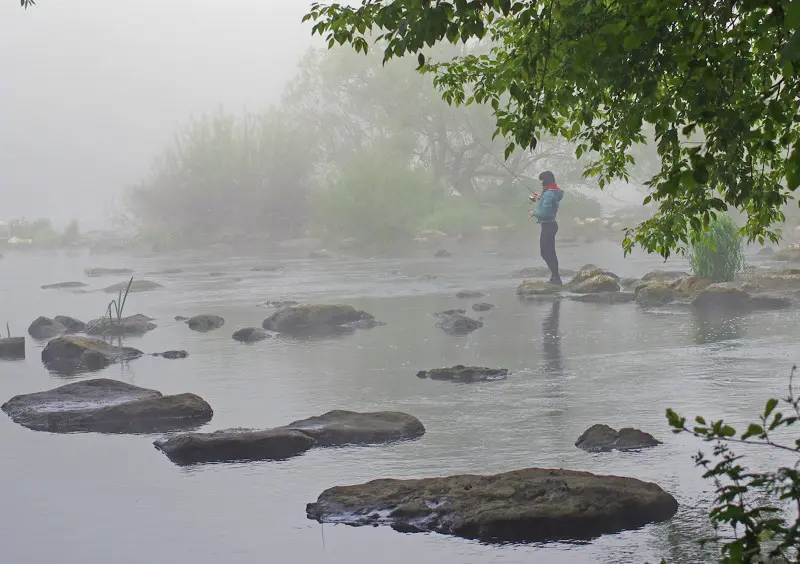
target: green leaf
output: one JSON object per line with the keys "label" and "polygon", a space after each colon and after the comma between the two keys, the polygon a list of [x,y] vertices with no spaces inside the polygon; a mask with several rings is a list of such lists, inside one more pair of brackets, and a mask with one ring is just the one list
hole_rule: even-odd
{"label": "green leaf", "polygon": [[764,413],[764,418],[766,419],[774,410],[776,408],[778,404],[778,400],[774,398],[770,398],[767,402]]}
{"label": "green leaf", "polygon": [[759,436],[763,434],[764,430],[760,425],[754,424],[750,424],[746,432],[740,437],[744,440],[752,436]]}

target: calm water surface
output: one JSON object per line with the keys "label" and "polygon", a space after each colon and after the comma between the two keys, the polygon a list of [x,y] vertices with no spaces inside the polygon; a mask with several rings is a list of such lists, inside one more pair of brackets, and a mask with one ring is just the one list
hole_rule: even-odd
{"label": "calm water surface", "polygon": [[[153,436],[60,435],[29,431],[0,415],[0,473],[4,487],[0,517],[0,544],[5,562],[74,564],[275,563],[551,563],[703,562],[711,560],[691,542],[708,531],[703,516],[712,493],[690,460],[701,444],[669,433],[663,411],[669,406],[688,416],[702,413],[742,422],[761,409],[766,398],[785,394],[789,366],[796,360],[797,310],[707,320],[682,309],[644,312],[631,305],[582,304],[573,302],[522,304],[515,300],[512,271],[537,262],[497,256],[459,256],[446,260],[365,260],[317,262],[287,258],[180,255],[152,259],[78,253],[8,254],[0,263],[0,321],[8,320],[14,334],[22,335],[37,315],[68,314],[85,320],[102,315],[111,296],[101,292],[43,291],[42,284],[81,279],[97,290],[125,277],[84,278],[85,266],[129,267],[166,287],[154,292],[131,294],[125,311],[156,317],[157,330],[126,343],[149,352],[184,348],[191,356],[175,361],[147,357],[93,374],[171,393],[195,392],[210,402],[216,413],[204,431],[236,426],[267,428],[335,409],[408,411],[423,420],[428,432],[420,441],[383,447],[314,450],[290,461],[178,468],[152,446]],[[493,473],[531,466],[560,467],[631,476],[656,482],[676,497],[682,507],[672,521],[583,543],[495,546],[436,535],[404,535],[388,529],[320,525],[305,518],[305,507],[325,488],[383,477],[409,478],[464,473]],[[229,338],[236,328],[258,325],[272,311],[262,305],[270,299],[350,303],[387,322],[387,326],[336,339],[308,343],[275,338],[250,347]],[[574,440],[589,426],[597,422],[646,429],[666,443],[646,453],[592,455],[574,448]],[[40,363],[40,345],[29,340],[27,361],[0,363],[0,403],[16,394],[45,390],[72,380],[49,374]],[[433,312],[474,303],[453,297],[458,289],[481,290],[497,308],[483,314],[485,326],[467,337],[451,337],[434,327]],[[625,277],[663,266],[654,258],[623,259],[617,246],[599,244],[562,251],[562,267],[574,269],[587,262],[600,263]],[[509,368],[513,374],[504,381],[464,385],[416,379],[416,370],[459,363]],[[213,312],[226,318],[225,328],[206,334],[194,333],[173,317]],[[250,272],[256,264],[284,264],[283,272]],[[170,268],[184,269],[177,275],[146,274]]]}

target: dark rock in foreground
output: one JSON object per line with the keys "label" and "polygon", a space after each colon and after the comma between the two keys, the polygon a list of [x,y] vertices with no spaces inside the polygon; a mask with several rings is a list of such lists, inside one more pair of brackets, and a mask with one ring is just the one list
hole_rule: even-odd
{"label": "dark rock in foreground", "polygon": [[434,258],[447,258],[452,256],[452,253],[451,253],[445,249],[438,249],[434,255]]}
{"label": "dark rock in foreground", "polygon": [[459,475],[435,478],[406,480],[382,479],[358,485],[333,487],[323,492],[315,503],[307,504],[307,517],[323,523],[341,523],[357,526],[388,525],[401,532],[434,532],[490,542],[526,542],[568,539],[588,539],[607,533],[614,533],[669,519],[677,512],[678,502],[657,485],[632,478],[600,475],[568,470],[530,468],[494,475]]}
{"label": "dark rock in foreground", "polygon": [[229,429],[208,433],[187,433],[155,441],[154,445],[174,462],[181,465],[208,462],[229,462],[259,460],[280,460],[299,455],[313,447],[334,447],[348,445],[374,445],[418,438],[424,434],[425,430],[421,422],[413,416],[397,412],[361,413],[337,410],[315,417],[294,422],[286,426],[267,430]]}
{"label": "dark rock in foreground", "polygon": [[208,462],[229,462],[263,460],[282,460],[304,453],[317,443],[314,439],[303,433],[286,429],[257,430],[245,429],[227,429],[209,433],[186,433],[154,441],[155,447],[166,455],[173,462],[179,465],[187,465]]}
{"label": "dark rock in foreground", "polygon": [[20,360],[25,358],[25,337],[10,337],[8,338],[0,338],[0,359],[5,360]]}
{"label": "dark rock in foreground", "polygon": [[129,347],[120,347],[112,345],[101,340],[87,337],[63,336],[49,341],[41,353],[43,363],[49,369],[55,372],[67,375],[88,371],[99,370],[117,362],[131,360],[140,357],[143,353],[136,349]]}
{"label": "dark rock in foreground", "polygon": [[89,321],[86,325],[85,332],[89,335],[95,336],[104,335],[111,336],[142,335],[158,327],[150,321],[153,319],[142,314],[136,314],[131,316],[125,317],[118,321],[116,318],[105,317]]}
{"label": "dark rock in foreground", "polygon": [[40,340],[44,340],[60,336],[66,333],[67,329],[63,325],[52,319],[42,316],[40,316],[32,322],[28,329],[28,334],[35,339]]}
{"label": "dark rock in foreground", "polygon": [[663,443],[649,434],[634,428],[623,428],[618,431],[606,425],[596,424],[589,428],[577,439],[575,446],[590,452],[602,452],[636,450],[656,446]]}
{"label": "dark rock in foreground", "polygon": [[495,369],[483,367],[468,367],[461,365],[457,365],[449,368],[440,368],[428,370],[422,370],[417,373],[417,377],[425,379],[426,378],[433,380],[461,382],[472,382],[505,379],[508,374],[508,369]]}
{"label": "dark rock in foreground", "polygon": [[65,327],[67,333],[71,334],[83,332],[86,327],[86,323],[73,317],[61,315],[57,315],[53,320]]}
{"label": "dark rock in foreground", "polygon": [[378,325],[373,316],[363,311],[357,310],[350,305],[330,304],[322,305],[302,305],[292,306],[281,309],[262,322],[262,329],[299,337],[316,336],[327,336],[351,332],[358,328],[368,328]]}
{"label": "dark rock in foreground", "polygon": [[48,391],[16,396],[4,404],[1,409],[16,423],[34,430],[64,433],[71,432],[136,433],[163,432],[190,429],[208,422],[214,416],[211,407],[200,397],[188,393],[169,396],[164,396],[156,390],[141,388],[119,381],[108,379],[95,379],[68,384]]}
{"label": "dark rock in foreground", "polygon": [[423,424],[415,417],[404,413],[387,411],[362,413],[342,410],[334,410],[319,416],[293,422],[283,428],[302,432],[317,441],[317,446],[367,445],[388,443],[419,438],[426,432]]}
{"label": "dark rock in foreground", "polygon": [[222,327],[225,323],[224,318],[214,315],[201,314],[203,315],[198,315],[191,318],[186,322],[190,329],[200,332],[207,332]]}
{"label": "dark rock in foreground", "polygon": [[63,282],[51,284],[43,285],[42,284],[41,289],[71,289],[87,287],[87,284],[77,281],[70,281],[66,282]]}
{"label": "dark rock in foreground", "polygon": [[[149,291],[163,288],[162,284],[146,280],[134,280],[130,286],[129,293]],[[129,282],[126,281],[103,288],[102,291],[108,293],[117,293],[121,291],[124,293],[128,287]]]}
{"label": "dark rock in foreground", "polygon": [[478,312],[482,312],[489,311],[495,308],[495,305],[486,302],[477,303],[472,305],[473,311]]}
{"label": "dark rock in foreground", "polygon": [[456,297],[460,299],[470,299],[483,297],[485,295],[481,292],[477,291],[462,290],[456,293]]}
{"label": "dark rock in foreground", "polygon": [[92,267],[84,269],[84,274],[88,277],[98,277],[112,275],[122,275],[133,274],[133,270],[125,268],[109,268],[97,267],[91,268]]}
{"label": "dark rock in foreground", "polygon": [[267,332],[260,328],[252,327],[240,329],[233,333],[232,338],[237,341],[247,343],[253,343],[262,341],[270,337],[270,336]]}
{"label": "dark rock in foreground", "polygon": [[435,315],[441,319],[434,325],[443,330],[448,334],[456,336],[469,334],[483,326],[483,322],[470,318],[462,313],[456,312],[451,313],[445,312],[440,312],[442,313]]}

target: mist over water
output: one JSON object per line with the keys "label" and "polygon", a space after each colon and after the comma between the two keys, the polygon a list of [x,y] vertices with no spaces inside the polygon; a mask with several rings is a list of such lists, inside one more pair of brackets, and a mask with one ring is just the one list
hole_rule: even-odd
{"label": "mist over water", "polygon": [[[0,467],[8,488],[0,518],[6,557],[13,561],[93,562],[113,554],[114,562],[254,562],[266,557],[282,562],[373,562],[378,552],[382,562],[591,562],[698,561],[706,558],[692,542],[704,529],[710,491],[690,461],[699,444],[668,432],[663,413],[668,406],[689,414],[722,415],[737,424],[785,387],[798,318],[796,310],[707,319],[686,310],[640,310],[632,306],[562,302],[520,303],[513,295],[513,271],[531,261],[519,255],[503,257],[467,252],[446,261],[427,258],[315,261],[285,255],[259,256],[186,253],[162,257],[94,256],[73,252],[47,255],[11,253],[1,267],[16,274],[0,281],[4,315],[17,335],[35,315],[67,314],[86,319],[102,312],[108,294],[41,291],[38,286],[60,280],[85,279],[93,290],[116,280],[82,278],[86,264],[134,268],[137,277],[160,281],[164,289],[129,296],[128,312],[154,316],[158,329],[125,343],[148,352],[184,347],[191,356],[175,361],[146,357],[93,374],[171,393],[190,391],[208,400],[216,414],[204,430],[242,427],[267,428],[335,409],[406,411],[420,418],[428,430],[421,440],[389,446],[314,450],[289,461],[176,467],[150,444],[155,436],[57,435],[27,430],[0,417],[0,434],[7,450]],[[425,477],[467,472],[493,473],[531,466],[560,467],[637,477],[657,483],[675,495],[682,507],[672,521],[583,543],[555,543],[499,547],[434,535],[403,535],[390,529],[319,525],[305,518],[305,506],[325,488],[383,477]],[[229,335],[238,327],[258,325],[272,311],[262,306],[267,299],[292,299],[314,303],[349,303],[370,312],[388,325],[339,338],[312,342],[272,339],[250,347],[233,342]],[[666,444],[642,453],[587,454],[572,445],[583,430],[598,421],[617,427],[632,425],[651,432]],[[2,364],[1,397],[53,388],[73,379],[49,374],[38,360],[40,346],[29,340],[27,361]],[[433,312],[470,304],[454,294],[467,286],[498,307],[484,314],[485,326],[466,337],[450,337],[434,326]],[[419,380],[417,370],[460,363],[509,368],[507,380],[468,385]],[[611,243],[565,249],[562,261],[566,269],[598,257],[624,275],[640,274],[661,262],[643,257],[622,261]],[[211,312],[227,319],[224,329],[196,334],[173,317]],[[283,264],[284,272],[251,272],[253,264]],[[181,274],[144,275],[168,268],[182,268]]]}
{"label": "mist over water", "polygon": [[[6,487],[0,517],[3,562],[116,563],[349,563],[618,563],[711,561],[714,556],[693,541],[710,533],[707,514],[714,493],[691,460],[701,444],[669,432],[664,410],[747,424],[769,398],[784,395],[798,335],[797,287],[784,292],[796,301],[784,310],[705,315],[685,304],[646,308],[633,304],[580,303],[569,298],[526,302],[515,297],[519,269],[539,265],[539,226],[528,218],[528,199],[542,170],[551,169],[566,193],[559,212],[558,255],[563,272],[592,263],[629,279],[656,269],[689,271],[686,259],[622,253],[622,230],[649,216],[641,183],[658,165],[653,146],[637,147],[631,183],[614,183],[603,193],[581,176],[585,164],[564,141],[544,138],[535,151],[517,150],[503,163],[504,140],[493,140],[494,120],[485,107],[450,108],[406,60],[387,64],[343,50],[326,51],[301,20],[310,2],[284,0],[71,2],[42,0],[25,12],[13,1],[0,5],[0,287],[0,329],[22,337],[37,316],[69,315],[85,321],[103,316],[116,294],[99,291],[129,276],[88,277],[87,267],[129,268],[136,281],[154,281],[164,287],[128,296],[124,313],[149,315],[158,327],[140,337],[124,337],[124,344],[143,350],[146,356],[89,374],[59,375],[47,371],[40,360],[45,343],[26,338],[26,360],[0,363],[0,401],[90,378],[110,378],[169,394],[192,392],[210,402],[215,415],[201,432],[237,427],[267,429],[337,409],[360,411],[398,410],[417,416],[427,429],[421,440],[380,446],[315,449],[286,461],[176,466],[152,445],[160,435],[59,434],[27,430],[0,413],[0,474]],[[385,527],[322,526],[306,518],[305,507],[327,488],[377,479],[496,473],[530,467],[556,467],[652,480],[676,498],[681,506],[673,520],[584,542],[491,545],[432,534],[402,534]],[[275,337],[248,346],[230,337],[237,328],[259,327],[272,312],[267,300],[353,305],[387,324],[330,339],[306,340]],[[643,452],[590,454],[574,446],[581,433],[595,423],[643,429],[665,443]],[[458,364],[509,369],[507,379],[468,384],[422,380],[416,371]],[[437,328],[434,313],[461,307],[484,326],[458,338]],[[175,316],[221,315],[226,325],[208,333],[193,332]],[[750,248],[746,263],[776,270],[788,266]],[[72,280],[88,284],[77,290],[44,290],[40,286]],[[189,357],[170,361],[148,354],[183,348]],[[757,468],[776,465],[768,455],[750,460]],[[479,299],[458,299],[459,290],[480,291]],[[479,313],[470,307],[487,301],[496,307]]]}
{"label": "mist over water", "polygon": [[119,209],[123,189],[148,172],[151,160],[171,141],[176,130],[193,115],[211,111],[219,105],[230,109],[261,108],[277,100],[303,52],[313,44],[308,27],[299,24],[308,4],[289,0],[212,2],[137,0],[67,2],[40,0],[36,7],[23,11],[17,2],[4,2],[0,8],[0,72],[4,81],[0,93],[0,179],[0,221],[20,217],[48,217],[62,224],[76,217],[87,227],[106,226],[109,213]]}

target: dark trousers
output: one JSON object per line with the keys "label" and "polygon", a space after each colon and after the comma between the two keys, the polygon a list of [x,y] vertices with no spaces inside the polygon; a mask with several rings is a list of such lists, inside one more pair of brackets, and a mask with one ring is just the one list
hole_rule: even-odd
{"label": "dark trousers", "polygon": [[550,270],[553,279],[559,279],[559,267],[555,247],[555,237],[559,227],[556,221],[541,223],[540,246],[540,254]]}

